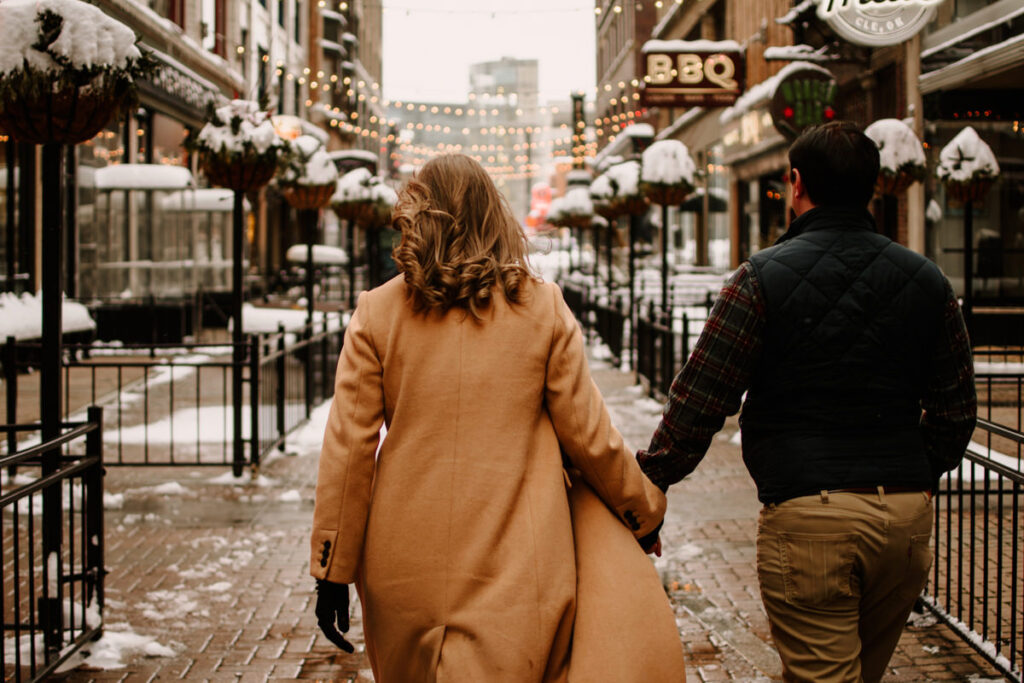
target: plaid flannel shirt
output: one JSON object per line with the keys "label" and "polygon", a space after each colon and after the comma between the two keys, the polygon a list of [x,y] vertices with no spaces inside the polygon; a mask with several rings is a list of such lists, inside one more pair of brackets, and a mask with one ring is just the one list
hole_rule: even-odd
{"label": "plaid flannel shirt", "polygon": [[[641,468],[654,483],[664,490],[693,471],[707,452],[713,437],[722,427],[726,417],[737,413],[761,356],[765,320],[765,303],[752,267],[745,261],[723,287],[691,356],[672,384],[664,413],[648,448],[636,454]],[[929,459],[937,475],[959,464],[974,428],[977,408],[971,351],[964,320],[952,289],[947,280],[943,331],[933,350],[933,378],[922,399],[923,414],[921,424]]]}

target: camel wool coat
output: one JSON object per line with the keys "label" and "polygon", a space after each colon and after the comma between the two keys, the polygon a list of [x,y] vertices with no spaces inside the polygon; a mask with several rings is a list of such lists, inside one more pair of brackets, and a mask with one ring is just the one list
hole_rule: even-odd
{"label": "camel wool coat", "polygon": [[[561,450],[599,497],[636,538],[652,532],[663,518],[666,497],[642,473],[611,421],[602,398],[588,371],[580,329],[556,285],[527,282],[522,303],[508,304],[499,293],[480,322],[459,308],[446,313],[414,314],[402,276],[361,295],[346,333],[319,465],[311,548],[311,575],[336,583],[356,583],[362,599],[366,648],[377,683],[468,681],[517,683],[567,681],[577,590],[574,538]],[[387,432],[377,454],[381,423]],[[616,623],[607,624],[613,643]]]}

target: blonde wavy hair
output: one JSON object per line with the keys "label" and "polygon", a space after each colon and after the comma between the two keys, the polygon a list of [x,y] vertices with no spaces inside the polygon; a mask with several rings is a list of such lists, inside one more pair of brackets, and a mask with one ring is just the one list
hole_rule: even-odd
{"label": "blonde wavy hair", "polygon": [[509,303],[520,303],[525,282],[535,278],[528,265],[528,247],[525,235],[506,202],[480,164],[464,154],[449,154],[434,158],[402,189],[393,213],[393,227],[401,232],[401,240],[393,249],[392,256],[408,287],[410,304],[416,312],[435,311],[446,312],[455,307],[465,309],[477,320],[482,320],[481,312],[489,306],[495,291],[500,292]]}

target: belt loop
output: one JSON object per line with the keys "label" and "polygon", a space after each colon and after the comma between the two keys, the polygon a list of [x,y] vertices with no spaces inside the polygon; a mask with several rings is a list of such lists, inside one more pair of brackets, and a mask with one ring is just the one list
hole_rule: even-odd
{"label": "belt loop", "polygon": [[884,490],[884,486],[879,485],[877,488],[879,500],[880,504],[882,508],[887,508],[887,503]]}
{"label": "belt loop", "polygon": [[829,502],[829,494],[828,490],[821,490],[820,493],[821,498],[821,502],[824,504],[828,504]]}

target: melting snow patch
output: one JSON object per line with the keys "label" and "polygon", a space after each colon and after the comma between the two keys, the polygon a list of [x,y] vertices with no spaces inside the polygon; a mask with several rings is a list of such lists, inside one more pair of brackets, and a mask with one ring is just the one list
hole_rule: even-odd
{"label": "melting snow patch", "polygon": [[919,614],[912,611],[908,618],[907,625],[916,628],[928,628],[937,624],[938,622],[937,618],[933,615],[928,613]]}
{"label": "melting snow patch", "polygon": [[925,645],[921,647],[926,653],[934,655],[939,653],[941,650],[941,646],[933,646]]}
{"label": "melting snow patch", "polygon": [[148,489],[154,493],[162,495],[176,495],[187,494],[188,490],[179,483],[175,481],[173,482],[167,482]]}
{"label": "melting snow patch", "polygon": [[213,592],[217,592],[221,593],[230,590],[233,584],[230,582],[225,581],[221,581],[210,585],[203,588],[202,590]]}
{"label": "melting snow patch", "polygon": [[119,509],[123,508],[124,502],[124,493],[115,493],[103,492],[103,508],[108,510],[113,509]]}
{"label": "melting snow patch", "polygon": [[130,631],[113,631],[108,627],[100,639],[88,645],[73,655],[59,668],[57,672],[63,672],[82,666],[92,669],[119,669],[125,667],[124,659],[129,656],[139,654],[149,657],[172,657],[177,654],[174,650],[161,644],[151,637],[139,635]]}
{"label": "melting snow patch", "polygon": [[292,489],[281,494],[278,498],[279,501],[286,502],[301,502],[302,498],[300,493],[298,490]]}

